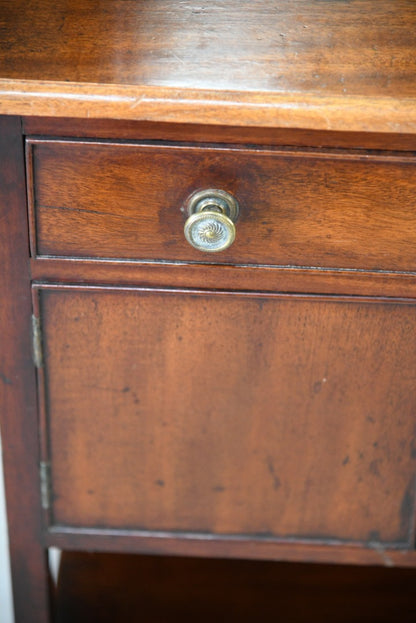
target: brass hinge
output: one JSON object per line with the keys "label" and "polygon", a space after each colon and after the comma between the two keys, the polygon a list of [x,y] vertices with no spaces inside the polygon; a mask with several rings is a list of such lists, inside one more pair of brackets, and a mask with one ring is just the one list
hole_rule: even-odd
{"label": "brass hinge", "polygon": [[40,480],[41,502],[42,508],[49,511],[51,503],[51,488],[50,467],[50,463],[41,461],[39,466],[40,474]]}
{"label": "brass hinge", "polygon": [[40,368],[43,366],[42,345],[40,318],[39,318],[32,314],[32,330],[33,352],[33,358],[34,364],[36,368]]}

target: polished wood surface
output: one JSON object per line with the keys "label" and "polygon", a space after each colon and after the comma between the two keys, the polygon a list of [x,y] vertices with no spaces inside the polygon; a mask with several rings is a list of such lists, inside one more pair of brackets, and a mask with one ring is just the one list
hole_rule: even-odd
{"label": "polished wood surface", "polygon": [[220,282],[223,289],[240,291],[255,290],[262,292],[280,292],[353,295],[384,297],[416,297],[416,282],[414,273],[373,272],[357,270],[285,268],[223,265],[219,264],[173,263],[140,262],[116,260],[112,261],[44,258],[31,260],[31,275],[34,280],[67,283],[90,283],[149,286],[184,288],[201,288],[201,273],[204,287],[216,289]]}
{"label": "polished wood surface", "polygon": [[[96,142],[31,140],[28,144],[29,155],[28,174],[31,193],[32,227],[32,255],[195,261],[205,263],[223,263],[415,271],[416,217],[413,207],[416,194],[416,162],[413,156],[327,151],[213,148],[208,146],[143,145]],[[204,188],[218,188],[232,193],[240,204],[236,241],[227,251],[213,255],[194,250],[185,239],[183,229],[185,220],[184,203],[191,193]]]}
{"label": "polished wood surface", "polygon": [[0,7],[2,33],[0,51],[0,112],[30,115],[118,118],[266,127],[291,127],[328,130],[399,132],[416,132],[415,37],[416,9],[413,0],[377,1],[330,2],[253,0],[235,3],[231,0],[216,0],[203,7],[193,1],[177,2],[107,0],[103,2],[76,0],[69,5],[51,0],[2,0]]}
{"label": "polished wood surface", "polygon": [[[0,0],[0,113],[13,116],[0,118],[0,275],[1,287],[0,412],[17,623],[50,623],[46,547],[216,557],[333,562],[415,567],[415,315],[414,218],[416,131],[416,4],[411,0],[296,0],[215,0],[203,6],[192,1]],[[206,181],[244,195],[237,244],[208,265],[182,241],[182,200]],[[405,621],[413,606],[406,592],[410,576],[404,573],[374,592],[364,569],[359,584],[378,603],[358,602],[358,584],[338,606],[337,615],[376,612],[379,620]],[[32,362],[31,312],[41,320],[44,364]],[[42,509],[38,461],[50,463],[52,481],[44,484]],[[332,589],[335,569],[314,577]],[[23,149],[26,134],[31,146],[25,180]],[[309,581],[296,585],[294,602],[300,605],[299,588],[310,594]],[[88,580],[79,563],[71,558],[80,583]],[[184,578],[168,562],[165,575]],[[244,574],[245,562],[238,562],[232,575]],[[250,581],[240,601],[257,589]],[[321,609],[318,620],[337,620]],[[72,599],[82,598],[74,579]],[[220,602],[212,598],[211,621]],[[107,583],[97,566],[88,567]]]}
{"label": "polished wood surface", "polygon": [[56,623],[112,623],[116,620],[131,623],[146,622],[150,623],[226,621],[230,623],[255,623],[259,621],[281,621],[293,623],[350,623],[358,620],[368,623],[413,623],[416,618],[416,605],[414,597],[415,570],[322,566],[260,562],[87,554],[69,553],[64,554],[59,578]]}
{"label": "polished wood surface", "polygon": [[128,530],[87,528],[69,528],[59,526],[51,528],[42,535],[42,542],[45,547],[56,547],[68,551],[72,550],[88,552],[97,551],[111,553],[187,556],[193,557],[284,561],[329,564],[350,564],[362,566],[378,566],[404,568],[416,568],[416,553],[414,549],[410,550],[384,546],[379,543],[369,544],[365,546],[335,542],[318,544],[302,540],[298,541],[284,540],[258,540],[235,536],[231,540],[221,536],[196,534],[166,533]]}
{"label": "polished wood surface", "polygon": [[[408,77],[416,71],[416,60],[411,50],[415,42],[416,8],[411,0],[397,0],[393,5],[385,0],[355,0],[351,2],[322,2],[279,0],[242,0],[237,4],[231,0],[214,0],[204,6],[192,1],[164,0],[163,4],[155,0],[133,2],[113,1],[74,0],[70,5],[52,0],[18,0],[12,3],[2,0],[1,11],[4,39],[0,58],[2,77],[31,80],[66,81],[77,83],[160,85],[184,88],[243,91],[248,90],[316,93],[335,95],[366,95],[408,98],[416,97],[416,84]],[[386,58],[393,62],[386,67]]]}
{"label": "polished wood surface", "polygon": [[201,143],[279,146],[318,147],[407,151],[416,152],[416,134],[352,132],[350,131],[336,132],[274,127],[241,127],[221,125],[200,125],[189,123],[180,124],[117,120],[72,118],[66,119],[47,117],[29,117],[22,118],[22,127],[24,135],[33,136],[77,137],[96,138],[165,141]]}
{"label": "polished wood surface", "polygon": [[[20,119],[2,117],[0,122],[0,287],[2,294],[0,308],[0,419],[9,530],[10,554],[14,596],[14,609],[17,622],[46,623],[48,619],[48,582],[46,553],[40,542],[41,531],[37,415],[35,372],[32,359],[31,322],[30,275],[27,250],[28,239],[25,198],[23,145],[20,133]],[[1,568],[0,573],[7,572]],[[0,621],[2,616],[0,604]]]}
{"label": "polished wood surface", "polygon": [[413,331],[414,305],[398,302],[300,296],[270,296],[126,289],[41,286],[39,291],[44,350],[46,402],[53,494],[50,525],[110,529],[240,535],[258,539],[287,538],[293,540],[362,542],[413,547],[415,454],[413,386],[416,348]]}

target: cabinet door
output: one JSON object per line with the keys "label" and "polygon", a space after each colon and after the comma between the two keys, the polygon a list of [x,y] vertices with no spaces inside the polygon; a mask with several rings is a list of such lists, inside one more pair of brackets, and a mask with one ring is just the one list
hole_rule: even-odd
{"label": "cabinet door", "polygon": [[415,370],[416,361],[415,302],[359,298],[161,290],[133,288],[40,286],[36,289],[42,326],[44,369],[41,378],[45,398],[46,444],[50,461],[53,502],[49,520],[55,526],[248,536],[254,538],[385,543],[407,548],[412,543],[415,496],[416,422]]}

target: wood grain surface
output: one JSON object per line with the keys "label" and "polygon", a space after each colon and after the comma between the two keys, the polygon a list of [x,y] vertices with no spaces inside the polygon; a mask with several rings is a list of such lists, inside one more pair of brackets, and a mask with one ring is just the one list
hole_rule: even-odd
{"label": "wood grain surface", "polygon": [[[191,0],[73,0],[0,0],[0,115],[0,157],[0,332],[0,408],[16,623],[51,623],[46,546],[207,556],[310,560],[415,566],[415,301],[396,297],[416,297],[415,272],[416,3],[411,0],[278,0],[213,0],[204,6]],[[189,192],[207,184],[231,190],[243,203],[236,244],[209,266],[183,241],[181,205]],[[377,605],[361,604],[356,583],[336,612],[351,621],[356,607],[381,621],[415,619],[409,575],[378,577],[377,589],[363,572],[360,583]],[[35,284],[32,302],[42,321],[45,368],[38,375],[38,396],[32,355],[30,279],[49,283]],[[28,160],[32,262],[29,256],[23,145],[23,133],[86,137],[84,142],[31,139]],[[51,461],[53,504],[42,524],[38,460]],[[244,565],[233,571],[243,611],[254,593],[242,592]],[[71,558],[81,583],[91,569],[111,592],[98,566],[79,566],[77,557]],[[285,591],[301,609],[297,588],[282,580]],[[328,568],[319,579],[335,590],[336,576]],[[174,563],[166,562],[167,589],[173,591]],[[176,142],[168,146],[131,144],[131,140]],[[224,604],[212,598],[209,621]],[[322,609],[317,620],[337,620]],[[159,562],[148,559],[147,574]],[[192,560],[181,567],[197,572]],[[174,579],[186,581],[179,566]],[[89,287],[63,285],[86,281]],[[257,569],[267,585],[270,575]],[[278,290],[305,294],[273,294]]]}
{"label": "wood grain surface", "polygon": [[413,0],[398,0],[393,4],[387,0],[356,0],[337,2],[302,0],[246,0],[236,3],[231,0],[217,0],[204,6],[191,1],[156,1],[125,2],[121,0],[58,2],[51,0],[2,0],[0,7],[1,44],[0,49],[0,112],[11,114],[135,119],[233,125],[357,131],[416,132],[416,63],[415,56],[416,8]]}
{"label": "wood grain surface", "polygon": [[204,6],[193,1],[155,0],[128,2],[117,0],[74,0],[71,4],[49,0],[17,0],[13,3],[1,0],[1,18],[4,36],[0,59],[2,78],[122,85],[155,85],[194,89],[314,93],[325,95],[389,96],[395,98],[411,98],[416,96],[416,83],[408,77],[416,72],[416,59],[412,52],[415,41],[416,9],[413,1],[397,0],[393,5],[385,0],[353,0],[337,2],[291,0],[214,0]]}
{"label": "wood grain surface", "polygon": [[[30,277],[28,250],[28,239],[25,194],[24,159],[20,119],[2,117],[0,122],[0,284],[2,295],[0,306],[0,419],[9,533],[10,553],[16,623],[49,623],[48,576],[46,554],[40,539],[41,528],[37,412],[36,386],[35,371],[32,359]],[[0,603],[0,621],[2,612]],[[1,568],[0,573],[7,572]]]}
{"label": "wood grain surface", "polygon": [[43,335],[53,494],[52,526],[178,533],[246,536],[254,540],[284,539],[317,542],[353,542],[413,549],[415,455],[414,448],[414,303],[323,297],[270,296],[126,289],[41,286],[39,291]]}
{"label": "wood grain surface", "polygon": [[362,149],[394,150],[416,152],[416,134],[411,134],[339,131],[338,132],[270,127],[244,127],[220,125],[201,125],[189,123],[162,123],[126,120],[38,117],[29,116],[22,118],[23,133],[29,136],[82,137],[125,140],[158,140],[180,142],[252,145],[315,147]]}
{"label": "wood grain surface", "polygon": [[[28,144],[29,155],[28,174],[31,193],[32,227],[32,254],[92,258],[176,260],[206,263],[221,263],[412,271],[416,269],[414,254],[416,243],[416,161],[412,156],[322,151],[241,149],[189,146],[121,144],[98,142],[30,140]],[[213,255],[194,250],[184,238],[183,227],[187,214],[182,211],[187,197],[200,188],[218,188],[231,192],[241,204],[236,241],[228,250]]]}
{"label": "wood grain surface", "polygon": [[374,543],[363,546],[358,544],[335,542],[318,543],[305,541],[255,539],[235,536],[231,539],[221,536],[184,533],[167,533],[132,530],[54,526],[44,531],[42,536],[45,547],[54,547],[69,551],[80,551],[87,552],[96,551],[112,553],[184,556],[214,558],[284,561],[307,563],[356,565],[361,566],[379,566],[403,568],[416,568],[416,551],[412,549],[403,549]]}
{"label": "wood grain surface", "polygon": [[64,284],[82,283],[115,285],[127,285],[147,287],[199,288],[216,289],[281,293],[297,293],[355,295],[383,297],[416,298],[416,281],[414,273],[371,272],[358,270],[281,268],[223,265],[202,265],[194,263],[168,263],[88,260],[40,258],[31,260],[31,270],[32,278],[39,282],[49,281],[55,283],[60,282]]}

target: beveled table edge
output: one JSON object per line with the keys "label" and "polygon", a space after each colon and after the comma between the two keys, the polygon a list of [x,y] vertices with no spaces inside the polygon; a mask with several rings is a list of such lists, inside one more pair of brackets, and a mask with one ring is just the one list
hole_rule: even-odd
{"label": "beveled table edge", "polygon": [[159,86],[18,80],[0,79],[0,114],[10,115],[132,120],[143,121],[233,126],[238,127],[291,128],[328,131],[399,133],[416,134],[416,98],[402,99],[381,96],[373,97],[355,95],[335,96],[322,96],[315,93],[292,92],[205,90]]}

